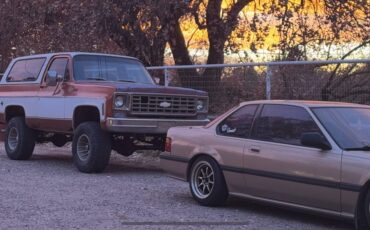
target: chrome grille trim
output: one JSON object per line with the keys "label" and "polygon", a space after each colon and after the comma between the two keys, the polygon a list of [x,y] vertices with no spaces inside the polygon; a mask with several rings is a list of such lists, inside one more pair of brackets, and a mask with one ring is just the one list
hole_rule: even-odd
{"label": "chrome grille trim", "polygon": [[[174,95],[138,94],[133,94],[131,97],[131,114],[142,115],[156,115],[179,116],[193,116],[197,114],[196,106],[197,98],[192,96]],[[167,107],[165,107],[167,102]],[[162,106],[160,105],[162,102]]]}

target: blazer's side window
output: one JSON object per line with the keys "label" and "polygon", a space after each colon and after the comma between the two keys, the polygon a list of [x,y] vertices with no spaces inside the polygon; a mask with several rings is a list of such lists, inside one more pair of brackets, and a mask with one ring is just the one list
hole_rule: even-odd
{"label": "blazer's side window", "polygon": [[275,105],[270,104],[264,105],[260,116],[256,120],[255,125],[253,131],[252,138],[262,140],[280,143],[296,145],[301,145],[300,141],[302,133],[309,132],[317,132],[321,133],[320,129],[310,115],[304,108],[296,106],[284,105]]}
{"label": "blazer's side window", "polygon": [[21,60],[17,61],[13,66],[7,77],[7,82],[13,82],[32,81],[36,81],[46,60],[45,58],[32,58],[34,59],[29,59]]}
{"label": "blazer's side window", "polygon": [[[63,57],[61,58],[57,58],[53,60],[49,68],[49,71],[56,71],[58,75],[61,75],[65,80],[69,80],[69,75],[68,62],[68,58]],[[47,82],[48,82],[48,79],[47,74],[44,81]]]}
{"label": "blazer's side window", "polygon": [[252,127],[254,116],[256,112],[258,105],[247,105],[242,107],[230,115],[219,124],[217,130],[218,134],[226,136],[237,137],[246,138],[250,136],[250,132]]}

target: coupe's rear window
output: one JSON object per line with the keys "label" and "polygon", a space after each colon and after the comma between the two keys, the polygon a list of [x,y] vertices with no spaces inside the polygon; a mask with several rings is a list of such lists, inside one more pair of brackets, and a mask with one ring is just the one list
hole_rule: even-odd
{"label": "coupe's rear window", "polygon": [[13,66],[7,77],[7,82],[12,82],[31,81],[36,81],[38,77],[45,62],[45,58],[33,58],[35,59],[18,60]]}
{"label": "coupe's rear window", "polygon": [[252,126],[254,116],[258,105],[246,105],[236,111],[230,115],[222,122],[220,124],[218,127],[218,133],[221,135],[234,137],[247,138],[249,137],[251,128]]}

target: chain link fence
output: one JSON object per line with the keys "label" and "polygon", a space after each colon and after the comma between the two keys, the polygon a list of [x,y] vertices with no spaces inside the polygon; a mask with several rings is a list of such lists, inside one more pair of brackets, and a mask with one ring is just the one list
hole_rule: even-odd
{"label": "chain link fence", "polygon": [[296,61],[253,63],[206,65],[172,66],[147,67],[153,77],[162,85],[189,88],[208,91],[210,99],[210,114],[216,115],[221,113],[243,101],[271,99],[310,100],[338,101],[365,104],[370,104],[370,59],[356,60],[320,61]]}
{"label": "chain link fence", "polygon": [[183,87],[207,91],[210,98],[210,114],[219,114],[243,101],[270,99],[311,100],[338,101],[365,104],[370,104],[370,59],[362,60],[315,61],[297,61],[235,64],[209,65],[175,66],[147,67],[149,71],[158,81],[160,85]]}

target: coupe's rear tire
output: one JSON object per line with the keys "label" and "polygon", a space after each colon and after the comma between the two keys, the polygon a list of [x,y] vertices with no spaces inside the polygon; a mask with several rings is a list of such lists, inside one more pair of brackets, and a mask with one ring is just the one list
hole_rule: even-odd
{"label": "coupe's rear tire", "polygon": [[220,168],[216,161],[209,157],[201,156],[192,164],[191,168],[189,181],[191,193],[194,199],[202,205],[209,206],[219,206],[224,204],[228,197],[228,192],[223,173]]}
{"label": "coupe's rear tire", "polygon": [[13,160],[25,160],[29,159],[32,155],[35,145],[35,136],[34,131],[27,126],[23,117],[14,117],[8,122],[5,135],[5,149],[8,157]]}
{"label": "coupe's rear tire", "polygon": [[72,146],[73,160],[75,165],[79,171],[86,173],[99,173],[103,171],[107,166],[109,162],[111,151],[111,142],[110,135],[101,129],[98,123],[94,122],[84,122],[78,126],[74,134]]}

